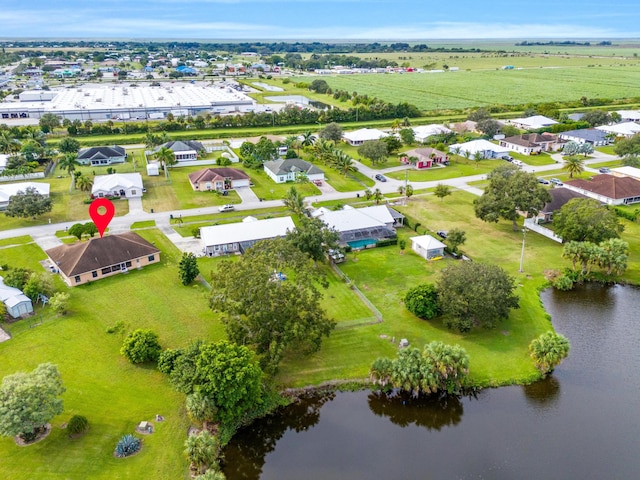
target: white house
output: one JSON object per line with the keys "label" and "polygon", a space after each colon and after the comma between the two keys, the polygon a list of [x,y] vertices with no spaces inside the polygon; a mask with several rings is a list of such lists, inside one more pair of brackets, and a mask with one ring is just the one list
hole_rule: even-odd
{"label": "white house", "polygon": [[393,239],[397,237],[394,226],[396,220],[387,206],[383,205],[356,209],[347,205],[341,210],[335,211],[321,208],[313,212],[312,216],[319,218],[331,229],[335,229],[340,235],[340,243],[350,246],[355,249],[364,248],[375,245],[379,240]]}
{"label": "white house", "polygon": [[102,146],[86,148],[79,150],[77,157],[78,162],[82,165],[99,166],[108,166],[108,165],[124,163],[127,157],[125,149],[119,146],[114,145],[112,146]]}
{"label": "white house", "polygon": [[495,144],[487,140],[480,139],[464,143],[451,145],[449,148],[449,152],[455,154],[463,156],[467,156],[472,159],[479,153],[483,159],[499,158],[509,154],[509,149]]}
{"label": "white house", "polygon": [[202,143],[197,141],[170,141],[156,148],[153,152],[157,153],[163,147],[171,150],[174,153],[176,162],[191,161],[198,159],[198,153],[205,150],[205,149]]}
{"label": "white house", "polygon": [[0,300],[5,304],[7,312],[14,318],[18,318],[23,315],[26,315],[33,312],[33,307],[32,302],[22,291],[17,288],[6,286],[3,281],[3,277],[0,276]]}
{"label": "white house", "polygon": [[21,183],[6,184],[0,185],[0,210],[6,209],[10,202],[10,198],[20,192],[24,192],[30,188],[34,189],[40,194],[48,197],[50,193],[50,186],[48,183],[28,182],[19,182]]}
{"label": "white house", "polygon": [[358,146],[362,145],[366,141],[378,140],[387,136],[389,134],[376,129],[372,129],[365,128],[350,132],[344,132],[342,136],[344,141],[352,146]]}
{"label": "white house", "polygon": [[124,174],[99,175],[95,176],[92,191],[92,197],[117,196],[128,198],[142,197],[143,193],[143,183],[141,173],[130,173]]}
{"label": "white house", "polygon": [[623,176],[630,177],[636,180],[640,180],[640,168],[633,167],[627,166],[620,167],[611,169],[611,174],[618,176]]}
{"label": "white house", "polygon": [[579,129],[559,133],[559,138],[566,141],[572,141],[580,144],[589,143],[595,146],[601,146],[608,145],[610,141],[606,132],[595,129]]}
{"label": "white house", "polygon": [[254,244],[261,240],[270,239],[278,237],[284,237],[288,231],[293,231],[295,226],[291,217],[278,217],[264,220],[248,219],[240,223],[224,224],[201,228],[200,232],[203,245],[203,251],[209,256],[216,256],[233,253],[243,253]]}
{"label": "white house", "polygon": [[634,122],[624,122],[619,124],[609,125],[604,125],[596,127],[595,128],[604,132],[608,134],[611,134],[622,137],[630,137],[640,132],[640,125]]}
{"label": "white house", "polygon": [[290,181],[294,181],[301,175],[305,175],[309,181],[324,181],[324,172],[309,162],[297,158],[295,159],[280,159],[263,163],[264,170],[271,179],[277,183],[284,183]]}
{"label": "white house", "polygon": [[636,122],[640,122],[640,111],[638,110],[620,110],[616,112],[616,113],[620,115],[621,120],[624,122],[631,121]]}
{"label": "white house", "polygon": [[422,257],[428,260],[437,257],[442,257],[444,254],[444,249],[446,245],[430,235],[422,235],[424,236],[411,237],[412,250]]}
{"label": "white house", "polygon": [[421,143],[426,141],[429,137],[445,133],[451,133],[452,130],[441,124],[433,124],[429,125],[418,126],[413,128],[415,139],[416,141]]}
{"label": "white house", "polygon": [[526,130],[534,130],[557,124],[558,122],[554,120],[544,116],[540,115],[535,115],[529,117],[523,118],[519,118],[508,120],[508,122],[519,128]]}

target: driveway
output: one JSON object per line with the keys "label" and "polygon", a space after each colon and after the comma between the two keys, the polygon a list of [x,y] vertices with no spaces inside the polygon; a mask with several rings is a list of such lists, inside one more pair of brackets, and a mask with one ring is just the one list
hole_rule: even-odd
{"label": "driveway", "polygon": [[239,187],[235,189],[238,194],[241,200],[242,205],[243,204],[260,203],[260,200],[256,194],[252,190],[250,187]]}

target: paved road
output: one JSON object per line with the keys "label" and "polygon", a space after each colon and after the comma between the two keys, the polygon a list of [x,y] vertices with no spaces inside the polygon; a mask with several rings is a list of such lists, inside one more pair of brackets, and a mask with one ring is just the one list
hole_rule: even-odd
{"label": "paved road", "polygon": [[[130,210],[127,215],[114,218],[109,226],[110,233],[118,233],[130,230],[131,223],[154,220],[157,226],[179,249],[199,254],[202,247],[197,239],[181,237],[172,227],[170,216],[186,219],[190,216],[209,215],[213,217],[219,213],[217,206],[152,213],[143,211],[141,199],[131,199],[129,205]],[[54,235],[58,231],[65,230],[72,226],[76,221],[57,223],[4,231],[0,231],[0,240],[29,234],[41,248],[48,249],[63,243]],[[422,182],[410,182],[414,189],[427,189],[443,184],[478,195],[482,195],[482,190],[468,183],[486,179],[486,173],[442,180]],[[239,211],[273,207],[284,205],[281,200],[262,201],[252,192],[243,191],[241,197],[242,203],[234,206]],[[339,192],[327,187],[321,193],[305,198],[306,203],[314,203],[323,201],[353,199],[358,193],[362,198],[365,191]],[[383,194],[395,193],[406,182],[388,177],[386,182],[376,181],[374,188],[379,188]],[[542,174],[546,171],[561,169],[562,159],[561,154],[555,154],[551,157],[559,163],[542,166],[523,166],[524,171]],[[391,167],[387,169],[375,170],[359,162],[354,162],[359,171],[370,178],[374,178],[375,174],[403,170],[411,166]],[[598,171],[587,165],[616,159],[617,157],[599,152],[595,152],[592,158],[585,161],[586,170],[593,172]]]}

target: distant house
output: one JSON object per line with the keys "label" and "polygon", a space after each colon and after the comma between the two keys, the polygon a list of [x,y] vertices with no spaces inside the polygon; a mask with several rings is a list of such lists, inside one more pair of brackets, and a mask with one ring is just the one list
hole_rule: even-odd
{"label": "distant house", "polygon": [[284,183],[290,181],[294,181],[302,174],[306,175],[309,181],[324,181],[324,172],[309,162],[297,158],[293,159],[280,159],[263,163],[264,170],[273,181],[277,183]]}
{"label": "distant house", "polygon": [[347,205],[341,210],[335,211],[321,208],[313,212],[312,216],[319,218],[330,228],[334,229],[340,234],[340,244],[349,246],[354,249],[360,249],[375,246],[378,241],[398,238],[394,226],[401,224],[402,219],[393,216],[389,207],[382,205],[355,209]]}
{"label": "distant house", "polygon": [[234,253],[243,253],[257,242],[263,240],[286,236],[287,232],[295,230],[295,226],[291,217],[282,217],[260,220],[248,216],[240,223],[224,224],[201,228],[200,232],[205,254],[209,256],[217,256]]}
{"label": "distant house", "polygon": [[344,132],[342,136],[343,140],[347,143],[352,146],[359,146],[363,144],[368,141],[378,140],[387,136],[389,134],[376,129],[372,129],[364,128],[354,131],[348,132]]}
{"label": "distant house", "polygon": [[19,289],[5,285],[3,281],[3,277],[0,276],[0,301],[5,304],[7,312],[12,318],[16,318],[33,313],[33,308],[32,301]]}
{"label": "distant house", "polygon": [[518,118],[509,120],[509,122],[518,128],[526,130],[534,130],[557,124],[558,122],[550,118],[540,115],[529,116],[531,117],[522,118]]}
{"label": "distant house", "polygon": [[449,156],[445,153],[433,148],[420,148],[418,149],[414,149],[403,153],[400,157],[400,161],[403,163],[410,163],[413,156],[416,160],[414,165],[416,169],[421,169],[430,168],[435,164],[442,164],[449,161]]}
{"label": "distant house", "polygon": [[505,138],[499,141],[499,145],[515,152],[527,155],[532,155],[547,151],[551,151],[556,150],[561,143],[557,135],[550,133],[544,133],[540,134],[536,133],[529,133]]}
{"label": "distant house", "polygon": [[466,121],[457,123],[451,125],[451,128],[457,133],[473,132],[476,131],[477,127],[477,122],[469,120]]}
{"label": "distant house", "polygon": [[100,146],[81,149],[78,153],[77,160],[81,165],[100,166],[108,166],[108,165],[124,163],[126,160],[127,155],[125,149],[122,147],[113,145],[115,146]]}
{"label": "distant house", "polygon": [[634,179],[630,177],[621,177],[605,174],[593,176],[590,180],[577,179],[568,181],[564,184],[565,188],[569,189],[604,203],[611,205],[616,205],[631,204],[640,202],[640,181]]}
{"label": "distant house", "polygon": [[640,111],[638,110],[619,110],[617,112],[623,122],[627,122],[629,121],[636,122],[640,122]]}
{"label": "distant house", "polygon": [[134,232],[128,232],[120,234],[92,238],[85,242],[79,242],[63,245],[50,249],[45,252],[53,263],[57,267],[62,278],[68,286],[76,286],[121,273],[125,273],[132,268],[140,269],[146,266],[160,261],[160,250]]}
{"label": "distant house", "polygon": [[3,210],[7,208],[10,202],[10,198],[20,192],[24,192],[28,189],[34,189],[42,195],[48,197],[50,193],[50,186],[48,183],[30,182],[19,182],[21,183],[5,184],[0,184],[0,210]]}
{"label": "distant house", "polygon": [[604,125],[596,127],[595,128],[604,132],[608,134],[614,135],[620,137],[631,137],[640,132],[640,125],[634,122],[630,121],[611,125]]}
{"label": "distant house", "polygon": [[165,147],[171,150],[174,154],[177,162],[190,161],[197,160],[199,152],[206,151],[202,143],[197,141],[170,141],[158,147],[153,151],[157,153],[161,148]]}
{"label": "distant house", "polygon": [[589,143],[595,146],[601,146],[608,145],[610,141],[608,134],[602,130],[594,129],[579,129],[559,133],[559,138],[566,141],[572,141],[580,144]]}
{"label": "distant house", "polygon": [[558,188],[553,188],[548,190],[552,198],[552,200],[546,204],[540,211],[537,218],[537,223],[543,223],[550,222],[554,213],[564,206],[568,201],[574,198],[589,198],[584,195],[575,191],[560,187]]}
{"label": "distant house", "polygon": [[633,167],[627,166],[620,167],[611,169],[611,175],[631,177],[636,180],[640,180],[640,168]]}
{"label": "distant house", "polygon": [[422,235],[424,236],[411,237],[412,250],[427,260],[437,257],[443,257],[446,245],[430,235]]}
{"label": "distant house", "polygon": [[99,175],[95,176],[92,189],[92,197],[116,196],[130,198],[142,197],[144,191],[142,177],[139,173],[130,173],[128,174],[121,174]]}
{"label": "distant house", "polygon": [[211,190],[222,191],[234,189],[240,187],[248,187],[250,184],[250,177],[244,171],[231,168],[207,168],[188,175],[190,183],[193,189],[197,191],[209,191]]}
{"label": "distant house", "polygon": [[502,147],[487,140],[481,139],[459,144],[454,144],[449,147],[449,152],[463,156],[467,156],[472,159],[479,153],[483,159],[499,158],[509,153],[509,148]]}
{"label": "distant house", "polygon": [[421,143],[425,142],[428,138],[433,136],[445,133],[451,133],[452,130],[443,125],[439,124],[433,124],[429,125],[418,126],[413,128],[414,136],[415,140]]}

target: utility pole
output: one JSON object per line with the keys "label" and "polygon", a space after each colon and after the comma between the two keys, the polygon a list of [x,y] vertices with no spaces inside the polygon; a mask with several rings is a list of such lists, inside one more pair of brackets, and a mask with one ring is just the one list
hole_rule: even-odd
{"label": "utility pole", "polygon": [[408,169],[406,169],[405,172],[405,177],[404,196],[404,200],[403,205],[406,206],[408,201],[407,189],[408,183]]}
{"label": "utility pole", "polygon": [[521,254],[520,265],[519,272],[522,273],[523,271],[523,267],[525,248],[525,242],[527,230],[528,229],[524,228],[522,229],[523,235],[522,247]]}

